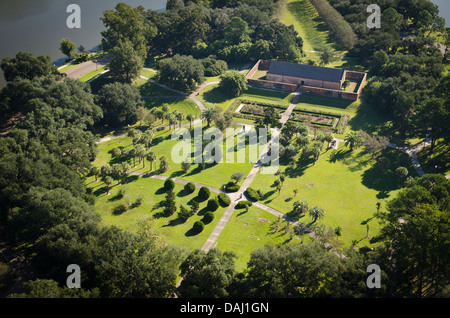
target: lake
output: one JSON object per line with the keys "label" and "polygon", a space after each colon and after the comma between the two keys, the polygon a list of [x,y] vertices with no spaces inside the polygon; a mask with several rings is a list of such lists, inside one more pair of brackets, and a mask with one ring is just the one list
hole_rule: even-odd
{"label": "lake", "polygon": [[[6,57],[13,57],[20,51],[29,52],[35,55],[49,55],[57,66],[66,60],[59,49],[59,43],[62,38],[69,37],[77,46],[82,45],[89,50],[95,48],[101,41],[101,33],[105,28],[100,20],[105,10],[114,8],[120,2],[124,2],[134,7],[141,5],[146,9],[165,10],[166,0],[71,0],[0,0],[0,60]],[[78,4],[81,9],[81,29],[69,29],[65,23],[70,13],[65,12],[69,4]],[[0,88],[6,85],[2,72],[0,72]]]}

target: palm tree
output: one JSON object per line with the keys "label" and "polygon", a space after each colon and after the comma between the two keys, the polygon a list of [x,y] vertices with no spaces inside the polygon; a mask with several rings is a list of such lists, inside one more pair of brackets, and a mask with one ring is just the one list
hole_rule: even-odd
{"label": "palm tree", "polygon": [[149,148],[152,143],[154,136],[154,131],[155,130],[151,129],[145,132],[142,137],[142,141],[147,149]]}
{"label": "palm tree", "polygon": [[153,152],[149,152],[147,155],[147,159],[150,163],[150,171],[154,170],[153,169],[152,167],[153,165],[153,161],[154,163],[157,159],[157,157],[155,153]]}
{"label": "palm tree", "polygon": [[181,128],[181,122],[184,120],[185,116],[183,113],[178,112],[175,116],[179,123],[179,128]]}
{"label": "palm tree", "polygon": [[212,120],[213,116],[215,113],[216,112],[214,108],[208,108],[202,112],[201,118],[206,120],[207,122],[207,127],[210,127],[210,124]]}
{"label": "palm tree", "polygon": [[325,213],[325,212],[322,207],[317,206],[313,206],[309,211],[310,216],[313,218],[313,223],[317,221],[317,219],[321,219],[324,217]]}
{"label": "palm tree", "polygon": [[127,175],[128,169],[129,171],[131,167],[129,163],[128,162],[124,162],[122,164],[121,163],[122,173],[124,177],[125,178],[124,183],[127,183]]}
{"label": "palm tree", "polygon": [[112,184],[113,180],[110,176],[106,176],[104,181],[107,187],[107,194],[109,194],[110,185]]}
{"label": "palm tree", "polygon": [[145,147],[141,144],[140,144],[135,147],[136,155],[137,156],[139,157],[139,163],[141,162],[141,158],[143,163],[143,168],[145,168],[145,159],[146,151]]}
{"label": "palm tree", "polygon": [[307,213],[309,209],[309,203],[305,200],[301,200],[303,201],[297,201],[293,203],[294,212],[299,213],[297,214]]}
{"label": "palm tree", "polygon": [[300,135],[296,137],[296,141],[298,146],[301,148],[309,144],[310,140],[309,141],[309,136],[306,134],[300,134]]}
{"label": "palm tree", "polygon": [[344,140],[345,141],[345,145],[350,147],[350,150],[353,151],[354,149],[354,148],[358,147],[361,141],[361,139],[360,135],[356,132],[350,131],[346,136]]}
{"label": "palm tree", "polygon": [[190,123],[190,129],[192,129],[192,123],[195,119],[195,116],[192,114],[188,114],[186,117],[186,118]]}

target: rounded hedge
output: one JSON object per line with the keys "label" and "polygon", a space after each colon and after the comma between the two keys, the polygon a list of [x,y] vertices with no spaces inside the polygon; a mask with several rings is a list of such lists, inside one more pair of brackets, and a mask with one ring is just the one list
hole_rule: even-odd
{"label": "rounded hedge", "polygon": [[252,206],[252,202],[251,201],[243,200],[244,201],[240,201],[236,204],[235,209],[245,209],[247,206],[250,207]]}
{"label": "rounded hedge", "polygon": [[231,204],[231,200],[228,195],[224,193],[220,193],[218,196],[218,199],[219,203],[222,207],[226,207],[230,205]]}
{"label": "rounded hedge", "polygon": [[203,222],[201,221],[196,221],[193,225],[193,230],[198,233],[202,232],[205,226]]}
{"label": "rounded hedge", "polygon": [[200,188],[198,195],[202,200],[206,200],[209,199],[209,198],[211,194],[210,190],[206,187],[201,187],[203,188]]}
{"label": "rounded hedge", "polygon": [[203,218],[203,223],[209,223],[213,221],[214,217],[214,213],[210,211],[209,211],[207,212],[206,212]]}
{"label": "rounded hedge", "polygon": [[241,187],[233,182],[230,182],[226,184],[225,189],[228,192],[237,192],[240,188]]}
{"label": "rounded hedge", "polygon": [[257,191],[251,188],[247,188],[246,193],[249,198],[253,201],[258,201],[260,200],[260,196]]}
{"label": "rounded hedge", "polygon": [[207,208],[208,210],[213,212],[217,210],[219,207],[219,202],[215,199],[210,199],[209,201],[208,199]]}
{"label": "rounded hedge", "polygon": [[189,194],[194,192],[196,188],[194,184],[191,182],[187,183],[184,187],[184,191],[187,193],[189,193]]}
{"label": "rounded hedge", "polygon": [[174,189],[175,185],[175,182],[171,179],[167,179],[169,180],[166,180],[164,184],[164,188],[167,190],[171,190]]}

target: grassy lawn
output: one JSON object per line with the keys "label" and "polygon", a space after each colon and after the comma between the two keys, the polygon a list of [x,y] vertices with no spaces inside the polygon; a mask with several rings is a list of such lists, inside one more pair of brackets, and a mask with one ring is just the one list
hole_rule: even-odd
{"label": "grassy lawn", "polygon": [[[287,25],[293,25],[295,29],[303,40],[303,50],[309,50],[322,51],[326,48],[330,48],[335,50],[337,55],[342,55],[346,52],[341,51],[339,47],[334,43],[337,43],[330,31],[319,15],[314,7],[308,0],[288,0],[280,15],[280,21]],[[307,55],[308,58],[309,51]]]}
{"label": "grassy lawn", "polygon": [[[172,148],[179,142],[171,139],[172,130],[156,131],[153,146],[150,151],[154,152],[159,158],[164,155],[168,158],[170,166],[169,171],[163,173],[157,172],[159,174],[171,177],[175,177],[208,185],[213,187],[220,188],[225,184],[231,180],[231,175],[236,171],[242,171],[246,176],[251,169],[253,165],[252,163],[226,163],[208,164],[204,170],[199,169],[199,164],[194,163],[191,168],[187,173],[183,172],[181,168],[181,164],[172,162]],[[95,166],[102,166],[107,163],[114,163],[119,160],[112,157],[110,152],[114,147],[132,148],[132,139],[128,137],[123,137],[102,143],[98,145],[98,154],[94,163]],[[142,172],[150,172],[150,166],[149,162],[145,162],[145,166],[136,162],[136,166],[131,170]],[[246,145],[246,162],[248,162],[248,145]],[[129,163],[133,165],[133,160],[129,158]],[[156,166],[159,170],[159,161]],[[225,140],[224,142],[224,150],[225,148]],[[154,163],[153,170],[155,170]]]}
{"label": "grassy lawn", "polygon": [[[395,174],[395,168],[399,166],[400,153],[392,149],[386,149],[383,154],[389,158],[391,162],[390,169],[384,173],[376,163],[376,159],[372,159],[361,149],[356,149],[353,153],[346,148],[341,143],[338,150],[323,152],[315,166],[312,159],[303,159],[297,155],[294,167],[290,168],[287,163],[281,164],[280,169],[284,172],[286,179],[279,195],[273,184],[278,176],[258,173],[253,183],[255,189],[261,189],[265,195],[261,202],[270,206],[284,213],[288,213],[292,211],[293,202],[300,200],[307,200],[310,207],[315,205],[320,206],[326,211],[325,219],[316,222],[334,228],[338,226],[342,227],[342,236],[339,240],[345,245],[351,244],[353,240],[359,241],[358,246],[370,245],[370,238],[376,235],[380,228],[376,220],[372,220],[373,214],[376,210],[376,203],[381,201],[383,210],[385,206],[385,201],[394,197],[402,182]],[[303,215],[299,221],[310,225],[312,221],[309,215]],[[366,234],[366,222],[370,226],[369,239],[365,238]],[[415,175],[414,169],[406,162],[410,175]],[[294,189],[298,190],[297,196],[294,193]]]}
{"label": "grassy lawn", "polygon": [[[235,210],[227,225],[222,232],[217,242],[216,248],[224,251],[228,250],[236,253],[238,257],[236,261],[236,269],[240,271],[244,270],[250,258],[251,252],[268,244],[277,245],[292,243],[301,243],[300,237],[296,235],[291,238],[289,234],[285,232],[286,222],[277,220],[277,217],[256,207],[252,206],[247,213],[245,210]],[[304,236],[304,242],[307,242],[307,236]],[[289,228],[292,230],[292,226]]]}
{"label": "grassy lawn", "polygon": [[[288,106],[292,98],[292,94],[288,92],[274,90],[262,89],[250,87],[245,93],[238,97],[239,99],[243,99],[256,101],[270,103],[282,104]],[[207,85],[203,90],[198,93],[198,99],[207,106],[209,104],[213,104],[221,107],[224,111],[228,109],[232,102],[235,98],[229,96],[221,91],[218,85]]]}
{"label": "grassy lawn", "polygon": [[138,88],[141,94],[141,96],[177,96],[177,95],[181,96],[181,94],[179,94],[173,91],[167,89],[156,84],[141,78],[136,78],[138,79],[135,79],[133,84]]}
{"label": "grassy lawn", "polygon": [[89,81],[91,79],[100,74],[107,69],[107,66],[105,66],[98,68],[98,69],[87,74],[79,78],[80,81],[85,82]]}
{"label": "grassy lawn", "polygon": [[[154,224],[164,238],[169,242],[188,249],[192,249],[201,248],[220,219],[225,209],[221,207],[214,212],[215,218],[211,223],[205,224],[205,228],[202,232],[197,234],[192,231],[192,227],[195,222],[203,219],[206,209],[207,201],[201,202],[199,212],[190,218],[184,223],[177,220],[177,213],[169,217],[162,215],[163,207],[158,207],[158,203],[165,199],[166,192],[163,187],[165,182],[157,179],[129,176],[127,184],[114,185],[110,191],[110,195],[106,195],[106,191],[105,184],[100,180],[95,182],[92,176],[85,181],[87,185],[97,197],[95,208],[102,217],[102,222],[106,225],[115,225],[132,232],[137,230],[138,221],[145,218],[152,217]],[[196,199],[198,191],[188,195],[183,192],[183,185],[176,184],[175,189],[177,207],[183,205],[189,209],[188,202]],[[129,200],[132,204],[140,194],[143,198],[143,204],[138,207],[130,207],[129,210],[119,214],[113,210],[118,205]],[[122,199],[117,196],[119,189],[125,189],[125,194]],[[216,196],[213,193],[211,197]]]}

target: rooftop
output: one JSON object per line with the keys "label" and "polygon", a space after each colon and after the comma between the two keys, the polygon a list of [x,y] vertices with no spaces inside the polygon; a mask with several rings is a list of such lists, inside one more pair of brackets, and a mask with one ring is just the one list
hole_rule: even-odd
{"label": "rooftop", "polygon": [[342,79],[344,73],[344,69],[338,69],[323,67],[309,65],[278,61],[271,61],[269,66],[268,73],[287,76],[300,77],[312,79],[328,81],[333,82],[340,82]]}

